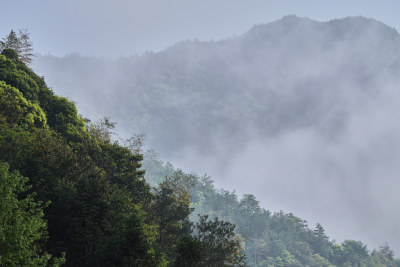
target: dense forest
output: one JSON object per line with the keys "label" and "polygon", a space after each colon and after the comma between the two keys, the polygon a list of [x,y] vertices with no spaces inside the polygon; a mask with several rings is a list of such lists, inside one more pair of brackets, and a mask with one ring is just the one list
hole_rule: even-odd
{"label": "dense forest", "polygon": [[368,251],[367,246],[360,241],[348,240],[338,243],[328,238],[322,225],[317,224],[313,230],[300,218],[283,212],[273,213],[261,208],[256,198],[250,194],[239,197],[233,192],[215,188],[210,177],[187,173],[161,161],[153,150],[142,153],[140,135],[123,142],[113,138],[114,123],[107,118],[94,122],[80,116],[74,103],[64,97],[57,96],[47,85],[44,79],[33,72],[29,66],[30,53],[29,46],[23,42],[23,32],[17,35],[12,31],[1,44],[0,73],[0,266],[240,266],[400,266],[400,261],[394,259],[394,253],[387,243],[375,250]]}

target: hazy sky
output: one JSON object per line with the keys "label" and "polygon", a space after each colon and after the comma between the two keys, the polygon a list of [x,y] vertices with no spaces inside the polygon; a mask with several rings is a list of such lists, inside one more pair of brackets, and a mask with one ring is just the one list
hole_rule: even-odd
{"label": "hazy sky", "polygon": [[400,1],[394,0],[369,1],[363,0],[257,0],[200,0],[196,1],[188,0],[72,0],[4,0],[1,4],[0,29],[0,36],[4,37],[12,29],[28,29],[36,51],[43,54],[50,54],[61,56],[74,52],[78,52],[84,55],[91,55],[115,57],[143,52],[147,50],[158,51],[181,40],[197,38],[201,40],[219,39],[241,34],[256,24],[272,22],[286,15],[293,15],[304,16],[317,20],[324,21],[336,18],[360,15],[377,19],[400,30],[400,18],[397,13],[400,8]]}

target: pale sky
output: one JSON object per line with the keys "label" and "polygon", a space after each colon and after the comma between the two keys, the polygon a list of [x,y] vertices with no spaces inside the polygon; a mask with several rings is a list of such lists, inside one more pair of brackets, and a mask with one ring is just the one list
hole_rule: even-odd
{"label": "pale sky", "polygon": [[400,9],[400,1],[396,0],[291,0],[159,0],[5,0],[1,0],[0,37],[6,36],[11,29],[26,29],[30,32],[35,51],[44,54],[62,56],[76,52],[86,55],[91,55],[111,57],[126,56],[147,51],[158,51],[183,40],[196,38],[200,40],[217,40],[242,34],[256,24],[272,22],[281,18],[285,15],[296,15],[322,21],[349,16],[362,16],[374,18],[400,30],[400,17],[397,13]]}

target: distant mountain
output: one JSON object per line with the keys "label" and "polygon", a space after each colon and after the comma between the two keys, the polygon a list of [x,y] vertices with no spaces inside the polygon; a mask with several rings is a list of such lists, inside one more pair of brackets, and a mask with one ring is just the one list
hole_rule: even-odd
{"label": "distant mountain", "polygon": [[372,19],[353,17],[321,23],[305,18],[286,16],[277,22],[255,26],[243,35],[215,42],[185,41],[172,46],[161,52],[111,60],[73,55],[63,58],[38,55],[34,69],[43,74],[58,93],[67,96],[77,103],[84,115],[94,119],[103,114],[118,122],[123,134],[146,133],[148,146],[155,147],[168,157],[194,145],[198,153],[216,153],[219,148],[227,149],[238,148],[250,138],[277,134],[295,129],[312,127],[327,135],[333,135],[342,129],[348,118],[348,113],[359,105],[358,101],[363,97],[370,98],[382,89],[376,86],[380,79],[398,79],[400,68],[400,37],[396,30]]}

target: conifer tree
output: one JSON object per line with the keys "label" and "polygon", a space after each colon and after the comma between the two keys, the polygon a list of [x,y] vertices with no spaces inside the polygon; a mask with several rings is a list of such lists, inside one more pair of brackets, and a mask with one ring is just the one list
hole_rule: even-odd
{"label": "conifer tree", "polygon": [[0,52],[8,48],[8,49],[12,49],[16,51],[20,60],[26,64],[28,65],[32,62],[33,54],[32,42],[30,40],[29,34],[26,29],[21,30],[20,28],[18,35],[16,34],[14,30],[11,30],[11,31],[7,37],[3,38],[0,42]]}

